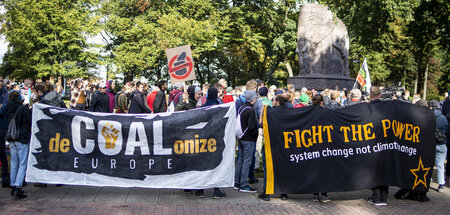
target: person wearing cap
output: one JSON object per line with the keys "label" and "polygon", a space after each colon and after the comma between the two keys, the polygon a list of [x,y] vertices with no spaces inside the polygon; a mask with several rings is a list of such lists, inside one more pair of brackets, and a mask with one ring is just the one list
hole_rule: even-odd
{"label": "person wearing cap", "polygon": [[198,102],[202,96],[202,92],[200,87],[192,85],[186,90],[188,91],[184,93],[182,97],[183,100],[177,104],[176,108],[175,106],[175,111],[189,110],[197,107]]}
{"label": "person wearing cap", "polygon": [[301,94],[300,99],[300,103],[295,105],[294,108],[298,108],[307,106],[309,102],[309,96],[306,94]]}
{"label": "person wearing cap", "polygon": [[[447,138],[444,138],[444,140],[440,142],[436,141],[436,155],[435,164],[437,171],[437,181],[439,185],[437,189],[438,192],[442,192],[444,188],[445,183],[444,176],[444,169],[446,156],[447,152],[447,148],[446,144],[447,142]],[[437,100],[432,100],[429,102],[429,106],[434,112],[436,120],[436,128],[440,133],[445,134],[447,133],[448,125],[448,121],[446,117],[444,116],[439,108],[439,104]]]}
{"label": "person wearing cap", "polygon": [[95,112],[100,112],[109,113],[109,97],[106,93],[106,89],[107,87],[105,83],[101,83],[100,85],[99,83],[99,89],[92,95],[92,99],[91,104],[89,108],[90,111]]}
{"label": "person wearing cap", "polygon": [[238,189],[242,192],[251,193],[257,192],[258,191],[250,186],[247,180],[249,176],[249,172],[251,163],[254,156],[254,151],[258,134],[258,126],[256,112],[253,106],[256,102],[257,96],[254,90],[248,90],[244,92],[244,96],[246,101],[243,106],[239,110],[242,129],[246,131],[240,140],[239,138],[238,149],[238,159],[236,164],[235,175],[235,182],[234,189]]}
{"label": "person wearing cap", "polygon": [[175,108],[179,102],[180,103],[182,101],[183,97],[183,89],[184,85],[183,82],[176,82],[178,83],[174,83],[174,88],[169,94],[169,105],[170,103],[171,105],[172,101]]}
{"label": "person wearing cap", "polygon": [[349,94],[350,100],[347,101],[346,106],[349,106],[361,103],[360,101],[362,94],[360,90],[358,89],[352,89],[350,92],[350,96]]}

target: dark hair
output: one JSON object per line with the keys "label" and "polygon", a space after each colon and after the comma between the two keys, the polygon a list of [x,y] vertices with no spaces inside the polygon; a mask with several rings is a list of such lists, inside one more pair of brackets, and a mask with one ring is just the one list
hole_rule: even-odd
{"label": "dark hair", "polygon": [[15,101],[19,101],[20,94],[18,93],[20,92],[15,91],[11,91],[13,92],[9,93],[9,100],[7,101],[11,102]]}
{"label": "dark hair", "polygon": [[[137,82],[135,86],[137,87],[135,88],[138,88],[142,85],[144,84],[141,82]],[[158,82],[158,84],[159,84],[159,83]]]}
{"label": "dark hair", "polygon": [[41,91],[39,92],[46,93],[46,89],[44,85],[40,84],[35,87],[36,92]]}
{"label": "dark hair", "polygon": [[289,103],[289,97],[287,95],[281,94],[279,94],[277,95],[275,100],[281,105],[279,106],[284,106],[288,101]]}
{"label": "dark hair", "polygon": [[317,94],[313,96],[312,101],[313,105],[320,105],[321,103],[322,101],[323,103],[323,96],[319,94]]}
{"label": "dark hair", "polygon": [[[162,90],[162,87],[168,82],[164,80],[160,80],[157,85],[160,90]],[[137,88],[137,83],[136,86]]]}

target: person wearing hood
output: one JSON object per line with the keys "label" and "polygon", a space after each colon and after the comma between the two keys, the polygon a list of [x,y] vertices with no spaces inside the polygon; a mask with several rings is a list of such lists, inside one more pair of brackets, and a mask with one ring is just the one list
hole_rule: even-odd
{"label": "person wearing hood", "polygon": [[[445,168],[445,163],[447,151],[447,145],[446,147],[447,140],[446,136],[443,141],[440,142],[436,141],[436,153],[435,164],[437,171],[437,181],[439,185],[437,189],[438,192],[442,192],[444,188],[445,182],[444,174]],[[437,100],[433,100],[429,102],[429,106],[434,112],[436,120],[436,129],[442,134],[446,135],[447,133],[448,125],[448,121],[439,108],[439,104]]]}
{"label": "person wearing hood", "polygon": [[183,94],[183,100],[176,105],[175,111],[189,110],[197,107],[197,104],[199,100],[202,96],[202,92],[200,87],[198,86],[193,86],[195,85],[191,86],[188,86],[190,87],[186,90],[188,91]]}
{"label": "person wearing hood", "polygon": [[109,100],[108,104],[108,108],[110,113],[113,113],[115,105],[115,91],[114,93],[115,86],[115,82],[112,80],[110,80],[106,82],[106,88],[107,86],[106,93],[108,96]]}
{"label": "person wearing hood", "polygon": [[145,104],[145,97],[143,93],[144,89],[144,87],[143,83],[139,82],[137,82],[136,85],[136,90],[131,93],[131,102],[130,107],[128,111],[128,113],[133,113],[137,114],[144,113],[151,113],[151,111]]}
{"label": "person wearing hood", "polygon": [[107,94],[106,93],[106,88],[107,88],[106,84],[102,83],[100,85],[99,83],[99,88],[92,96],[92,100],[89,109],[92,112],[97,112],[110,113],[109,108],[109,98]]}
{"label": "person wearing hood", "polygon": [[220,104],[220,103],[218,99],[218,92],[217,88],[213,87],[210,87],[207,92],[206,99],[207,97],[206,103],[201,106],[203,107],[210,106]]}

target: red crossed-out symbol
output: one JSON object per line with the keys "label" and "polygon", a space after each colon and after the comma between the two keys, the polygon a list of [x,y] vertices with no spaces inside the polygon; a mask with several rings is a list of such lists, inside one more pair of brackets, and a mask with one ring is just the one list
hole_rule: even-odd
{"label": "red crossed-out symbol", "polygon": [[180,55],[176,55],[172,57],[169,63],[169,73],[173,78],[178,79],[184,79],[189,76],[192,71],[193,68],[193,64],[191,59],[187,56],[186,57],[186,52],[182,52]]}

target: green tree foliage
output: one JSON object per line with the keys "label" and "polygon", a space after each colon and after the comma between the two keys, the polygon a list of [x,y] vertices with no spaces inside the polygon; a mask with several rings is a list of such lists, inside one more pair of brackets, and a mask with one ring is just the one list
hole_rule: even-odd
{"label": "green tree foliage", "polygon": [[76,0],[7,0],[3,2],[6,12],[3,16],[3,21],[2,32],[9,43],[9,49],[4,58],[2,68],[3,75],[10,75],[17,78],[45,78],[62,76],[69,77],[82,77],[86,76],[88,68],[96,66],[97,55],[92,51],[90,46],[87,42],[87,37],[91,34],[95,34],[96,19],[90,11],[92,7],[91,1]]}

